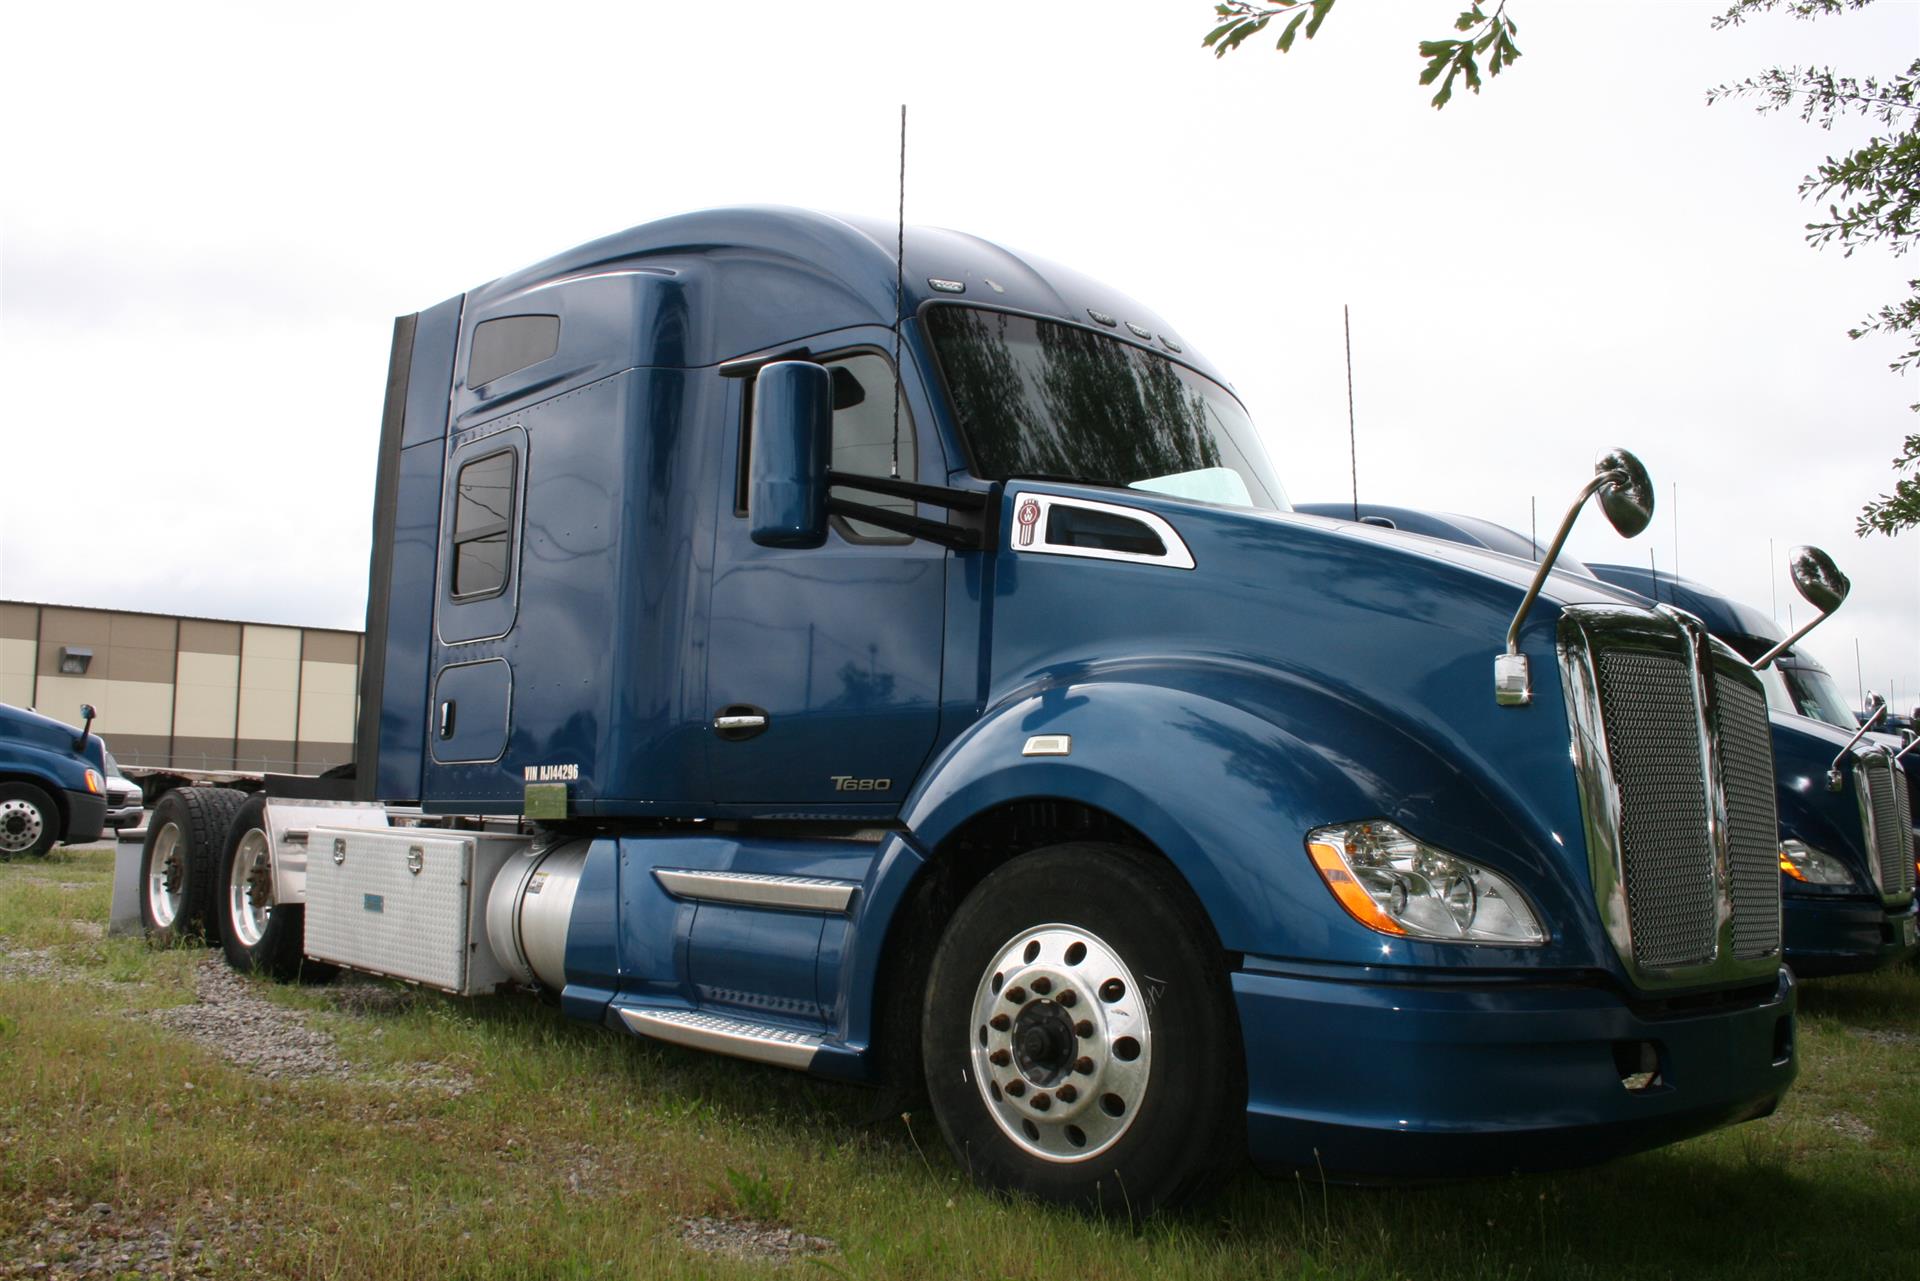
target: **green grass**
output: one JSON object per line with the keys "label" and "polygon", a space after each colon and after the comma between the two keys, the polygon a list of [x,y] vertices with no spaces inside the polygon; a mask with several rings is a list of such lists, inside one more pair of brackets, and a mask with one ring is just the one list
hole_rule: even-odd
{"label": "green grass", "polygon": [[1352,1189],[1246,1175],[1206,1209],[1134,1229],[980,1194],[951,1162],[930,1115],[874,1117],[878,1096],[767,1068],[698,1055],[571,1023],[533,999],[459,1000],[428,995],[377,1012],[339,1001],[335,989],[259,988],[331,1034],[356,1071],[349,1080],[261,1080],[146,1015],[191,1000],[195,950],[151,951],[142,941],[94,937],[107,914],[111,853],[99,850],[0,865],[0,956],[47,948],[63,967],[56,976],[0,978],[0,1278],[22,1259],[49,1202],[95,1204],[211,1242],[202,1265],[215,1274],[390,1278],[765,1276],[775,1265],[696,1254],[679,1242],[675,1225],[691,1215],[746,1216],[833,1239],[838,1251],[780,1267],[792,1275],[925,1278],[1294,1277],[1404,1278],[1902,1276],[1920,1269],[1920,975],[1912,970],[1802,985],[1801,1080],[1775,1117],[1588,1171],[1416,1189]]}

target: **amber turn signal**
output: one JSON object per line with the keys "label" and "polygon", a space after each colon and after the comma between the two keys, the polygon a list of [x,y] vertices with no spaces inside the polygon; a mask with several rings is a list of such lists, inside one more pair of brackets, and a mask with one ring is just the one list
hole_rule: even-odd
{"label": "amber turn signal", "polygon": [[1318,842],[1310,842],[1309,849],[1316,867],[1340,904],[1360,923],[1383,933],[1405,935],[1407,930],[1379,907],[1371,896],[1357,882],[1334,846]]}

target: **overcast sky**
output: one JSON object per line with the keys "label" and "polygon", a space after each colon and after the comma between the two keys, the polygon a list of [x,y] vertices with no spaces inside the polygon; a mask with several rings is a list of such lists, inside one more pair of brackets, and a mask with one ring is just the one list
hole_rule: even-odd
{"label": "overcast sky", "polygon": [[908,220],[963,229],[1078,268],[1148,303],[1227,372],[1260,425],[1296,501],[1342,499],[1349,491],[1341,305],[1352,305],[1360,497],[1478,514],[1526,529],[1533,498],[1550,528],[1607,445],[1636,449],[1658,481],[1661,509],[1647,535],[1625,544],[1591,511],[1570,546],[1586,559],[1679,562],[1680,572],[1805,621],[1780,567],[1792,543],[1824,545],[1854,580],[1855,595],[1809,644],[1853,694],[1857,638],[1867,686],[1920,702],[1920,534],[1858,540],[1851,529],[1862,500],[1886,488],[1920,381],[1887,373],[1894,343],[1845,338],[1847,326],[1903,293],[1915,261],[1808,249],[1796,183],[1819,159],[1867,136],[1704,102],[1704,88],[1780,62],[1822,62],[1856,73],[1895,71],[1920,52],[1920,3],[1896,0],[1815,24],[1774,17],[1714,33],[1712,3],[1510,1],[1525,57],[1482,94],[1430,111],[1413,46],[1444,31],[1461,0],[1341,4],[1316,41],[1282,59],[1264,38],[1220,62],[1198,46],[1212,9],[1206,0],[1044,6],[1028,3],[435,4],[221,5],[9,5],[0,21],[0,373],[8,390],[0,527],[0,596],[356,628],[362,624],[375,449],[391,320],[582,241],[679,211],[736,203],[779,203],[890,217],[895,205],[897,104],[909,102]]}

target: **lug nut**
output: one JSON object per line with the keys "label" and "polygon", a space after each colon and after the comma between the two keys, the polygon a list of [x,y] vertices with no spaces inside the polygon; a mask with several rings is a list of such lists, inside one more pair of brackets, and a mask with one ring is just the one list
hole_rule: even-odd
{"label": "lug nut", "polygon": [[989,1057],[989,1061],[994,1065],[1000,1067],[1007,1066],[1011,1060],[1011,1056],[1008,1050],[1003,1048],[994,1051]]}
{"label": "lug nut", "polygon": [[1026,1091],[1026,1086],[1023,1080],[1015,1079],[1005,1087],[1006,1093],[1016,1098],[1023,1096]]}
{"label": "lug nut", "polygon": [[990,1021],[990,1025],[994,1030],[1004,1032],[1011,1027],[1011,1019],[1006,1013],[998,1013]]}
{"label": "lug nut", "polygon": [[1073,989],[1067,988],[1062,990],[1056,999],[1059,1004],[1065,1007],[1073,1007],[1077,1002],[1077,994]]}
{"label": "lug nut", "polygon": [[1074,1064],[1074,1071],[1079,1074],[1090,1075],[1094,1072],[1094,1063],[1090,1057],[1082,1056],[1077,1059]]}
{"label": "lug nut", "polygon": [[1056,1091],[1057,1096],[1062,1103],[1070,1104],[1077,1100],[1078,1094],[1077,1087],[1069,1082],[1060,1085]]}
{"label": "lug nut", "polygon": [[1037,1092],[1030,1101],[1032,1107],[1040,1111],[1046,1111],[1050,1109],[1052,1100],[1045,1091]]}
{"label": "lug nut", "polygon": [[1023,1004],[1026,999],[1025,989],[1017,985],[1006,989],[1004,995],[1007,1000],[1015,1004]]}
{"label": "lug nut", "polygon": [[1052,986],[1050,979],[1043,975],[1032,980],[1031,986],[1033,991],[1038,994],[1044,996],[1051,992]]}
{"label": "lug nut", "polygon": [[1082,1019],[1074,1025],[1075,1035],[1080,1038],[1090,1038],[1095,1030],[1091,1021]]}

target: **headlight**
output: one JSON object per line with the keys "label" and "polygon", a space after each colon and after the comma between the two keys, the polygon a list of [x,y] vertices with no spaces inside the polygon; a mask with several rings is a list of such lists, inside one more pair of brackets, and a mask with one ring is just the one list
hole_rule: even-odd
{"label": "headlight", "polygon": [[90,793],[97,795],[103,793],[103,783],[101,775],[89,767],[84,773],[85,785]]}
{"label": "headlight", "polygon": [[1811,884],[1852,886],[1856,879],[1840,860],[1796,839],[1788,839],[1779,844],[1779,867],[1783,874],[1797,881]]}
{"label": "headlight", "polygon": [[1434,940],[1532,945],[1545,942],[1545,931],[1519,891],[1499,875],[1421,842],[1392,823],[1368,822],[1318,828],[1308,834],[1308,848],[1317,869],[1340,904],[1360,923],[1384,934]]}

